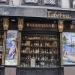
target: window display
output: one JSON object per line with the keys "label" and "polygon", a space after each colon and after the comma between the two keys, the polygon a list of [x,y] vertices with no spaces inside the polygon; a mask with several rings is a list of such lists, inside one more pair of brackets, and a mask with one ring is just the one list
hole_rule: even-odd
{"label": "window display", "polygon": [[18,32],[15,30],[9,30],[7,31],[6,40],[6,46],[5,59],[5,65],[17,65],[17,58],[18,60],[17,53],[17,40],[18,36],[17,38]]}
{"label": "window display", "polygon": [[0,0],[0,2],[7,2],[7,0]]}
{"label": "window display", "polygon": [[26,3],[38,3],[38,0],[25,0]]}
{"label": "window display", "polygon": [[17,6],[21,5],[21,0],[10,0],[9,3],[10,5],[14,5]]}
{"label": "window display", "polygon": [[73,8],[75,8],[75,0],[73,0]]}
{"label": "window display", "polygon": [[75,33],[71,32],[63,32],[62,35],[62,63],[63,61],[62,65],[75,65]]}
{"label": "window display", "polygon": [[26,23],[25,31],[22,31],[21,36],[21,46],[20,57],[20,61],[21,65],[19,66],[24,67],[29,67],[42,68],[46,68],[55,67],[59,66],[60,61],[59,58],[59,34],[57,28],[57,21],[54,22],[53,20],[53,23],[43,23],[45,24],[38,22],[34,23],[34,22],[32,23],[28,22],[30,23]]}
{"label": "window display", "polygon": [[61,8],[70,8],[70,0],[61,0]]}

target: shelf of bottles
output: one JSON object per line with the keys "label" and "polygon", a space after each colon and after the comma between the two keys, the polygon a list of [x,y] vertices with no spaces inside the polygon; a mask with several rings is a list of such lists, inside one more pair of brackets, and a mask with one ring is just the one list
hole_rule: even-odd
{"label": "shelf of bottles", "polygon": [[47,67],[45,68],[55,67],[59,66],[59,52],[60,54],[59,47],[59,35],[57,23],[56,21],[52,21],[54,22],[50,24],[45,23],[47,24],[35,23],[26,23],[24,31],[23,30],[21,37],[22,35],[21,42],[21,56],[20,61],[21,67],[33,67],[38,68],[42,67],[40,68],[44,68]]}

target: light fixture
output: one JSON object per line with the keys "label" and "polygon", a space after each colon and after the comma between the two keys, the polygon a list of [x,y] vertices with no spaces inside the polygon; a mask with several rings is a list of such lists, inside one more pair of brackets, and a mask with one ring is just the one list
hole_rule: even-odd
{"label": "light fixture", "polygon": [[3,18],[3,26],[4,30],[8,30],[9,24],[9,19],[7,18]]}
{"label": "light fixture", "polygon": [[59,32],[63,32],[64,27],[63,22],[63,20],[60,20],[58,24],[58,26]]}

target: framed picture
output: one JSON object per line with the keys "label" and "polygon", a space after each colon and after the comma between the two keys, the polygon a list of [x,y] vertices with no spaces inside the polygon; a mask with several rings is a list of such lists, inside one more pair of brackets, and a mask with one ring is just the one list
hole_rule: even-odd
{"label": "framed picture", "polygon": [[61,41],[62,47],[62,53],[61,51],[62,55],[62,65],[75,65],[75,33],[73,32],[63,32],[62,35],[62,43]]}
{"label": "framed picture", "polygon": [[17,46],[18,32],[19,31],[13,30],[8,30],[6,36],[6,45],[5,58],[5,65],[17,65],[18,63],[17,64],[18,61],[18,57],[17,52],[18,48],[17,50],[18,47]]}

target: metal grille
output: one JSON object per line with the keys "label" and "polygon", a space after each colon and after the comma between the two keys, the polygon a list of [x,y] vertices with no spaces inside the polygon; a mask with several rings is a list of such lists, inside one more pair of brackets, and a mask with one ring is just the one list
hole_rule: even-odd
{"label": "metal grille", "polygon": [[55,5],[56,4],[56,0],[44,0],[44,4],[50,4]]}

